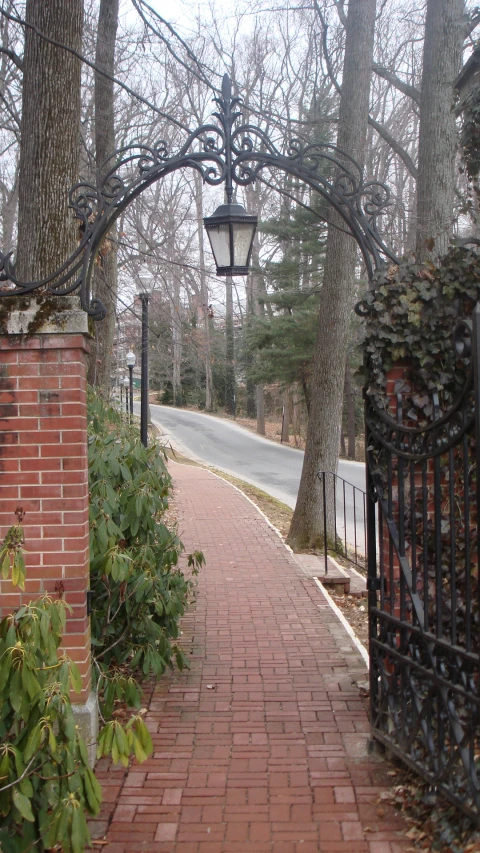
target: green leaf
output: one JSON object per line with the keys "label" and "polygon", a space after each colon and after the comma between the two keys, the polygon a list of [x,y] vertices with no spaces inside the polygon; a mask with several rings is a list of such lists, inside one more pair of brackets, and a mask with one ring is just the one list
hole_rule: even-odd
{"label": "green leaf", "polygon": [[74,661],[70,659],[69,663],[70,669],[70,681],[72,688],[75,693],[80,693],[82,688],[82,682],[80,673],[78,667]]}
{"label": "green leaf", "polygon": [[10,684],[10,702],[14,710],[19,713],[22,703],[23,696],[22,692],[21,677],[21,671],[18,669],[14,671]]}
{"label": "green leaf", "polygon": [[73,812],[71,826],[71,839],[72,853],[83,853],[86,844],[89,840],[89,836],[84,814],[82,809],[79,804],[78,806],[73,808]]}
{"label": "green leaf", "polygon": [[34,795],[34,791],[33,786],[31,780],[27,776],[19,782],[19,786],[21,793],[25,795],[28,799],[32,799]]}
{"label": "green leaf", "polygon": [[54,733],[52,728],[50,728],[49,733],[48,739],[49,747],[53,755],[57,752],[57,741]]}
{"label": "green leaf", "polygon": [[17,552],[17,562],[19,574],[19,586],[23,591],[25,588],[25,584],[26,568],[23,554],[21,550]]}
{"label": "green leaf", "polygon": [[142,744],[144,751],[149,755],[153,754],[153,744],[150,732],[143,720],[139,719],[136,727],[138,735]]}
{"label": "green leaf", "polygon": [[133,743],[135,756],[137,760],[140,764],[144,762],[148,757],[143,748],[140,738],[134,735]]}
{"label": "green leaf", "polygon": [[125,755],[129,753],[127,739],[124,731],[122,726],[118,723],[116,723],[115,728],[115,739],[117,744],[119,755]]}
{"label": "green leaf", "polygon": [[84,739],[78,734],[77,744],[81,759],[83,763],[87,767],[89,767],[89,759]]}
{"label": "green leaf", "polygon": [[101,803],[103,798],[102,793],[102,789],[97,779],[93,770],[88,766],[86,769],[86,774],[88,774],[90,782],[94,795],[99,803]]}
{"label": "green leaf", "polygon": [[27,740],[23,755],[26,762],[29,762],[30,760],[40,747],[42,739],[42,729],[40,723],[37,723],[31,732]]}
{"label": "green leaf", "polygon": [[2,575],[3,579],[7,579],[10,573],[10,556],[8,552],[7,552],[3,560],[2,565]]}
{"label": "green leaf", "polygon": [[0,764],[0,788],[3,787],[8,779],[9,775],[10,759],[8,751],[6,749],[1,759]]}
{"label": "green leaf", "polygon": [[22,684],[31,699],[35,697],[40,690],[40,685],[34,673],[31,671],[25,662],[22,668]]}
{"label": "green leaf", "polygon": [[[12,663],[10,655],[4,654],[1,660],[0,665],[0,695],[6,687],[12,670]],[[10,699],[11,702],[11,696]]]}
{"label": "green leaf", "polygon": [[35,819],[33,814],[30,800],[15,787],[13,790],[13,804],[20,814],[22,818],[28,822],[34,822]]}

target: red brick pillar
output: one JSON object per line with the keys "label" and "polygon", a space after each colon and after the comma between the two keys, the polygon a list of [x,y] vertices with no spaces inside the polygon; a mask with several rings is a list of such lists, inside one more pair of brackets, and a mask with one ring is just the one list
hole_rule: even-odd
{"label": "red brick pillar", "polygon": [[[91,692],[90,633],[86,593],[89,586],[89,547],[86,397],[86,357],[88,350],[87,317],[83,312],[71,309],[68,305],[38,329],[38,306],[32,311],[11,311],[0,332],[0,540],[16,520],[15,509],[23,507],[27,574],[25,592],[21,593],[8,581],[0,581],[0,615],[4,616],[21,603],[34,599],[43,593],[64,597],[73,610],[67,621],[64,647],[79,667],[82,677],[82,693],[71,698],[80,705],[86,704]],[[36,330],[34,334],[28,334],[28,325]],[[27,334],[11,333],[27,330]]]}

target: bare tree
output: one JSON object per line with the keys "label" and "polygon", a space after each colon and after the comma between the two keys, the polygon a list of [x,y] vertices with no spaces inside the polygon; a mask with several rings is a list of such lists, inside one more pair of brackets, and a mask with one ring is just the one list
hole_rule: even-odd
{"label": "bare tree", "polygon": [[[97,31],[95,61],[97,68],[94,77],[94,117],[95,159],[97,184],[101,185],[111,164],[107,162],[115,150],[115,127],[114,86],[113,81],[100,72],[107,72],[112,78],[115,68],[115,50],[118,21],[119,0],[100,0]],[[115,328],[117,292],[117,269],[116,228],[110,234],[95,270],[93,286],[95,296],[100,299],[106,308],[107,314],[100,328],[97,323],[95,330],[95,340],[90,355],[88,375],[89,382],[103,388],[108,393],[110,385],[112,351]]]}
{"label": "bare tree", "polygon": [[[328,233],[324,277],[320,297],[319,319],[312,384],[311,407],[307,432],[306,448],[298,497],[288,537],[289,543],[294,547],[316,546],[321,539],[321,493],[317,476],[318,470],[335,471],[338,460],[339,434],[343,396],[348,327],[355,289],[356,244],[352,238],[336,226],[340,226],[339,215],[332,213]],[[350,0],[346,22],[346,37],[337,143],[340,148],[363,165],[365,157],[371,72],[372,68],[376,0]]]}
{"label": "bare tree", "polygon": [[[42,39],[32,29],[27,28],[25,38],[20,164],[19,171],[19,206],[17,276],[24,280],[38,280],[60,267],[72,251],[76,242],[76,224],[68,208],[68,190],[78,178],[80,106],[80,62],[76,57]],[[80,51],[82,38],[83,0],[72,0],[67,4],[60,0],[27,0],[25,16],[26,21],[51,38]]]}
{"label": "bare tree", "polygon": [[446,252],[452,230],[455,188],[455,160],[457,149],[457,134],[455,116],[453,109],[454,95],[453,84],[461,68],[463,43],[465,35],[465,0],[428,0],[426,17],[420,111],[419,152],[419,171],[417,185],[417,259],[439,258]]}

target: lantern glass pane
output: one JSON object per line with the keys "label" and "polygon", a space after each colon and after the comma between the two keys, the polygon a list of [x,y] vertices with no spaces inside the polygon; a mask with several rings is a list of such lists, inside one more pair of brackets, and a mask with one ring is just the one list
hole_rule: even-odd
{"label": "lantern glass pane", "polygon": [[252,239],[255,228],[255,224],[249,223],[233,223],[233,230],[234,254],[233,266],[247,266]]}
{"label": "lantern glass pane", "polygon": [[216,263],[217,267],[227,267],[231,265],[230,250],[230,239],[229,224],[225,223],[213,227],[209,227],[207,231]]}

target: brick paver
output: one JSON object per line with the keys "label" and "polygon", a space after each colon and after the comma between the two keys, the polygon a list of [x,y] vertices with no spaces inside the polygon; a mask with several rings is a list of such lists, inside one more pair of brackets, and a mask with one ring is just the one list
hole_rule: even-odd
{"label": "brick paver", "polygon": [[[190,661],[191,671],[164,676],[152,693],[147,720],[155,746],[154,755],[141,766],[135,764],[127,774],[114,768],[105,774],[107,804],[103,816],[116,804],[102,850],[106,853],[386,853],[403,853],[407,848],[402,839],[403,822],[378,797],[390,782],[384,762],[367,757],[368,720],[354,680],[365,677],[364,662],[311,578],[306,577],[285,546],[254,507],[237,490],[203,469],[172,464],[181,534],[187,549],[203,548],[208,563],[199,576],[196,599],[183,621],[182,641]],[[100,821],[93,824],[98,834],[107,826]]]}

